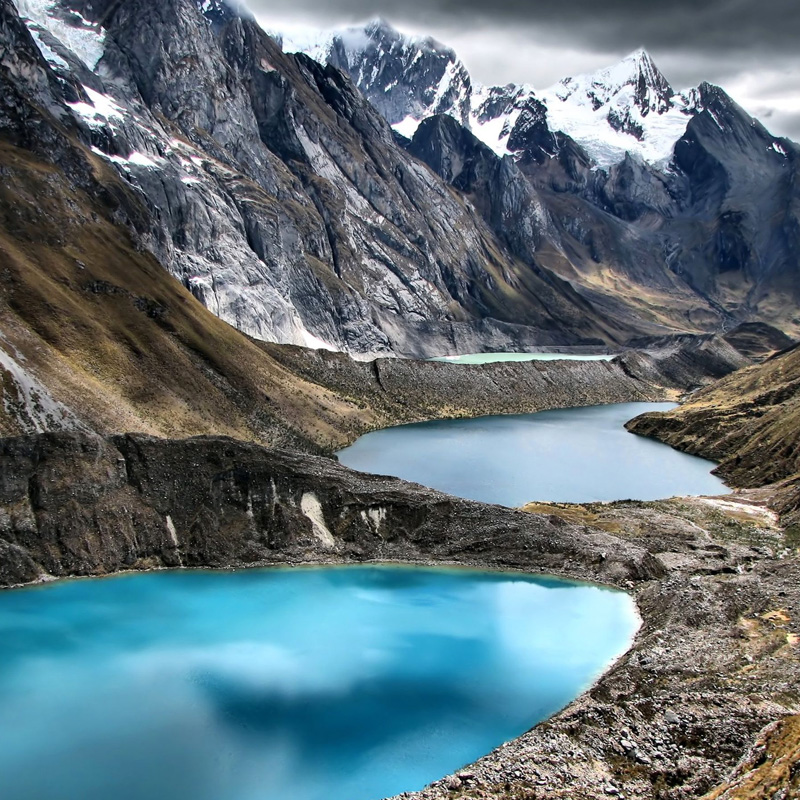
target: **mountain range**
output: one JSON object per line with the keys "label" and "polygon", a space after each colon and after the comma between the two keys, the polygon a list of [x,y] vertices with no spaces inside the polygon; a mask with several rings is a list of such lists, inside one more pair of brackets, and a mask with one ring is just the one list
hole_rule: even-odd
{"label": "mountain range", "polygon": [[[90,211],[162,266],[215,315],[255,339],[342,350],[358,356],[392,355],[422,357],[453,352],[557,344],[619,344],[643,335],[721,330],[754,319],[797,333],[797,144],[773,137],[716,86],[675,93],[644,51],[597,75],[572,78],[541,94],[525,86],[476,88],[453,51],[429,39],[408,38],[382,21],[324,37],[305,54],[289,54],[254,21],[219,0],[2,0],[2,102],[0,134],[39,168],[55,168],[70,191],[88,191]],[[8,186],[6,231],[12,235],[22,199]]]}
{"label": "mountain range", "polygon": [[[440,113],[452,116],[500,156],[523,152],[524,132],[535,119],[542,126],[543,140],[561,131],[579,144],[595,165],[607,169],[624,160],[627,152],[649,163],[667,166],[675,144],[685,132],[690,118],[704,110],[703,99],[697,87],[676,93],[645,50],[639,49],[615,65],[592,74],[569,77],[541,92],[526,84],[484,86],[475,84],[463,62],[453,50],[429,37],[405,36],[380,17],[362,26],[335,31],[295,31],[292,36],[275,35],[287,52],[299,51],[344,70],[399,134],[411,138],[422,120]],[[552,137],[548,153],[553,155],[558,146]]]}
{"label": "mountain range", "polygon": [[[614,318],[626,318],[632,304],[637,319],[688,327],[728,327],[732,320],[764,319],[795,331],[797,244],[796,143],[772,135],[719,88],[708,83],[676,92],[645,50],[636,50],[616,65],[593,74],[572,76],[540,92],[527,85],[477,86],[454,51],[430,38],[405,36],[380,18],[360,27],[279,38],[285,50],[300,49],[343,70],[392,125],[401,142],[442,176],[473,198],[488,198],[495,211],[485,214],[501,238],[515,238],[518,256],[535,260],[567,280],[582,296]],[[477,162],[500,169],[482,146],[511,161],[526,181],[516,180],[512,191],[486,181],[487,169],[474,168]],[[538,210],[536,225],[496,211],[507,206],[506,193],[518,201],[519,185]],[[445,114],[472,136],[445,122],[427,122]],[[640,304],[630,299],[631,293],[642,296]]]}

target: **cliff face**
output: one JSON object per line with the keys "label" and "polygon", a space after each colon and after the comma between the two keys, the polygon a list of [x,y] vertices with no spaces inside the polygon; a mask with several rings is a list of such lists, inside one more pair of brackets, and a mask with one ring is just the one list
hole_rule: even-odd
{"label": "cliff face", "polygon": [[594,169],[574,144],[566,141],[550,155],[532,158],[519,151],[501,158],[449,115],[429,117],[419,125],[407,149],[470,199],[509,250],[522,259],[532,259],[570,282],[580,296],[615,320],[639,320],[691,330],[759,319],[793,331],[798,294],[796,289],[797,169],[799,151],[793,143],[775,138],[717,87],[701,86],[703,108],[689,121],[685,134],[676,142],[669,168],[664,171],[631,156],[604,169]]}
{"label": "cliff face", "polygon": [[0,585],[7,586],[52,576],[99,575],[126,569],[190,566],[239,567],[288,562],[381,559],[406,561],[484,559],[486,563],[527,565],[535,571],[555,570],[568,560],[577,574],[592,574],[611,582],[659,575],[660,567],[644,550],[546,518],[455,499],[403,481],[352,472],[327,459],[271,450],[219,437],[172,441],[140,436],[102,438],[77,434],[50,434],[0,440]]}
{"label": "cliff face", "polygon": [[[228,150],[209,143],[204,129],[191,129],[217,156],[203,152],[200,167],[175,143],[180,131],[146,109],[138,88],[120,78],[116,91],[135,93],[130,112],[118,111],[100,78],[75,56],[49,39],[70,69],[47,63],[12,3],[0,1],[0,413],[0,435],[13,435],[49,430],[137,431],[162,436],[221,434],[268,444],[312,449],[341,446],[385,417],[293,372],[291,362],[279,363],[250,339],[202,307],[194,282],[174,280],[156,255],[197,246],[245,265],[228,246],[222,218],[240,213],[227,191],[238,192],[242,213],[278,214],[271,229],[282,253],[301,244],[280,214],[319,214],[307,196],[301,205],[302,182],[258,139],[257,153],[269,167],[280,177],[269,204],[265,189],[229,166],[236,160]],[[285,66],[320,107],[317,111],[353,143],[356,130],[328,107],[312,74],[278,54]],[[412,315],[414,330],[434,347],[452,348],[464,329],[458,322],[446,322],[447,346],[437,338],[443,329],[436,320],[424,324]],[[216,34],[194,8],[183,21],[164,6],[165,21],[151,20],[153,27],[195,23],[204,26],[200,44]],[[353,113],[381,140],[387,127],[350,89]],[[499,322],[468,324],[467,343],[493,341]],[[420,175],[405,186],[426,195],[430,174],[402,154],[401,162]],[[204,108],[204,99],[176,83],[173,91],[190,94],[175,116],[186,119],[193,103]],[[519,343],[531,333],[523,326],[507,325],[499,343]],[[240,215],[235,227],[242,242],[259,243],[259,226],[247,228]],[[310,308],[325,310],[325,302],[312,285],[302,291]],[[267,291],[270,285],[249,271],[242,290]],[[352,307],[361,325],[373,326],[371,311]],[[179,221],[182,232],[161,236],[159,226],[173,223]],[[408,331],[402,320],[390,324],[400,341]],[[268,303],[272,320],[281,320],[281,303]],[[461,203],[441,184],[440,189],[460,214]],[[222,113],[230,107],[221,100],[208,113]],[[180,38],[166,38],[164,48],[177,48]],[[164,55],[156,47],[150,55],[163,66]],[[329,97],[348,88],[334,81]],[[307,171],[308,179],[324,194],[324,186]],[[143,39],[140,57],[152,67]],[[233,136],[235,122],[218,123]],[[175,145],[168,153],[161,136]],[[451,242],[457,235],[446,225]]]}
{"label": "cliff face", "polygon": [[[112,166],[85,147],[75,131],[45,110],[53,90],[21,24],[17,25],[20,40],[4,61],[26,79],[7,80],[1,100],[15,110],[0,118],[0,160],[3,164],[0,196],[0,434],[8,436],[49,430],[88,429],[103,433],[135,431],[168,437],[218,433],[265,444],[309,449],[341,447],[364,430],[401,421],[458,413],[518,412],[559,405],[650,399],[660,386],[681,389],[744,363],[724,354],[715,369],[694,361],[685,382],[666,380],[661,367],[633,373],[634,381],[619,367],[580,365],[492,367],[479,371],[437,364],[355,364],[345,356],[260,345],[213,315],[143,247],[141,237],[150,224],[147,202]],[[484,321],[459,330],[450,341],[474,352],[496,337],[496,323]],[[436,343],[439,324],[416,322],[417,335]],[[511,345],[526,335],[524,326],[508,326]],[[338,384],[335,377],[342,369],[350,377]],[[306,361],[321,365],[313,373],[305,368]],[[391,392],[376,385],[379,373]]]}

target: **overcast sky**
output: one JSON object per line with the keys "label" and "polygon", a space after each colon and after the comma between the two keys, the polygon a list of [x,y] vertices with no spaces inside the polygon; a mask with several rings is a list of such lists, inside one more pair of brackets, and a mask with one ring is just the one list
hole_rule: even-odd
{"label": "overcast sky", "polygon": [[454,48],[469,69],[475,81],[487,84],[517,82],[544,88],[566,76],[611,65],[640,46],[644,46],[676,90],[707,80],[718,84],[775,133],[800,141],[800,0],[586,0],[349,0],[246,0],[264,27],[278,30],[291,26],[339,27],[382,16],[404,32],[429,34]]}

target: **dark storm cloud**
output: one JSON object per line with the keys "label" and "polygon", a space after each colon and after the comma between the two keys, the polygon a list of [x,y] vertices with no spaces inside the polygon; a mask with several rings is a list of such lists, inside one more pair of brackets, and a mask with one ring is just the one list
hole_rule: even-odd
{"label": "dark storm cloud", "polygon": [[457,51],[477,81],[484,83],[528,82],[541,89],[564,77],[608,66],[638,47],[645,46],[675,88],[687,88],[705,80],[722,86],[741,104],[777,134],[800,138],[800,0],[673,0],[667,3],[635,0],[375,0],[245,0],[263,25],[280,30],[289,22],[323,28],[358,23],[380,15],[406,32],[431,34]]}
{"label": "dark storm cloud", "polygon": [[[600,49],[632,49],[643,43],[653,49],[723,51],[757,49],[767,53],[796,51],[800,32],[800,1],[792,0],[673,0],[668,3],[653,3],[646,0],[491,0],[405,0],[401,3],[379,2],[372,0],[293,0],[290,7],[298,12],[349,21],[359,20],[381,14],[398,23],[431,24],[450,26],[523,27],[547,30],[563,39]],[[287,5],[269,0],[250,0],[250,5],[256,13],[270,14],[271,9],[285,16]]]}

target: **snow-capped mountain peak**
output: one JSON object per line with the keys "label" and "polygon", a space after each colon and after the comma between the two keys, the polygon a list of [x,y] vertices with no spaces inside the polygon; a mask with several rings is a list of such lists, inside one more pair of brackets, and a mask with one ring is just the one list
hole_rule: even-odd
{"label": "snow-capped mountain peak", "polygon": [[690,116],[699,109],[688,100],[690,93],[676,94],[647,51],[642,48],[633,52],[614,65],[592,73],[566,78],[540,94],[547,107],[551,127],[566,133],[582,145],[599,166],[607,167],[622,160],[626,153],[632,153],[651,163],[661,162],[670,158],[675,143],[684,133]]}
{"label": "snow-capped mountain peak", "polygon": [[469,73],[452,49],[430,37],[410,36],[399,31],[380,16],[362,25],[326,32],[301,29],[278,34],[285,52],[303,52],[318,61],[330,63],[348,73],[361,91],[396,129],[405,135],[412,135],[421,119],[440,113],[449,113],[464,124],[468,124],[472,89]]}
{"label": "snow-capped mountain peak", "polygon": [[[451,114],[500,155],[515,154],[535,128],[537,147],[547,149],[559,130],[579,143],[598,167],[605,168],[622,161],[628,152],[651,164],[669,160],[675,143],[684,133],[690,117],[701,109],[696,91],[676,93],[645,48],[638,48],[610,67],[566,78],[542,92],[524,84],[473,88],[469,74],[453,50],[430,38],[407,36],[380,17],[360,26],[334,32],[284,36],[284,51],[301,50],[317,60],[326,61],[348,72],[360,89],[400,134],[410,137],[424,118],[441,113]],[[516,127],[525,127],[525,136],[513,136]]]}
{"label": "snow-capped mountain peak", "polygon": [[279,31],[269,31],[270,35],[277,41],[285,53],[304,53],[320,63],[325,63],[329,56],[334,38],[338,32],[334,31],[305,26],[295,26]]}
{"label": "snow-capped mountain peak", "polygon": [[608,104],[624,90],[628,88],[633,90],[633,102],[644,116],[650,113],[664,113],[672,107],[673,89],[653,61],[647,51],[642,48],[630,54],[613,66],[599,70],[595,73],[566,78],[548,91],[564,102],[574,98],[575,102],[581,103],[588,100],[596,110]]}

